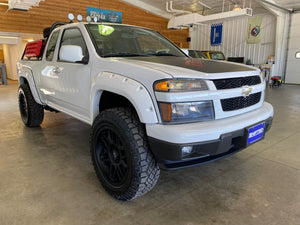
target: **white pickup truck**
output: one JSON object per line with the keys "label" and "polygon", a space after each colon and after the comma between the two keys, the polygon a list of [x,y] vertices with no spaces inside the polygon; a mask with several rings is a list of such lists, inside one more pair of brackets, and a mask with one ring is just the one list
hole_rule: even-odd
{"label": "white pickup truck", "polygon": [[262,139],[271,126],[273,115],[273,107],[264,101],[266,85],[258,69],[240,64],[201,59],[194,59],[187,56],[170,41],[156,31],[139,27],[119,24],[78,22],[59,26],[53,25],[46,40],[37,41],[28,44],[18,65],[19,87],[18,98],[21,117],[25,125],[29,127],[39,126],[43,122],[44,109],[60,111],[91,125],[90,146],[93,164],[98,177],[104,188],[114,197],[121,200],[131,200],[148,192],[154,187],[159,177],[160,169],[169,170],[197,165],[216,160],[236,152]]}

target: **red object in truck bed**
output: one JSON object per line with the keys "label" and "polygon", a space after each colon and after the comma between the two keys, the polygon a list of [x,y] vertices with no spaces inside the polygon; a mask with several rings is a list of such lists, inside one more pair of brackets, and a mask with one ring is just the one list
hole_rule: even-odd
{"label": "red object in truck bed", "polygon": [[24,56],[28,58],[34,57],[38,57],[41,56],[42,52],[44,48],[45,42],[44,40],[39,40],[37,41],[29,42],[26,47],[25,53]]}

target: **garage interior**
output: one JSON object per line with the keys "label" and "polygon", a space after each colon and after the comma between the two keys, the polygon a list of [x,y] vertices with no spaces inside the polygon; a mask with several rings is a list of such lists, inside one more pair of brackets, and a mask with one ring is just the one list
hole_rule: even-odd
{"label": "garage interior", "polygon": [[[297,54],[300,50],[300,12],[300,3],[292,0],[254,0],[250,1],[234,0],[195,1],[125,0],[106,0],[85,2],[77,0],[71,2],[54,0],[34,1],[20,11],[21,6],[11,1],[0,0],[0,64],[5,65],[7,84],[4,84],[4,74],[1,69],[0,94],[0,120],[1,124],[0,149],[0,225],[25,224],[73,224],[182,224],[186,225],[203,224],[285,224],[298,225],[300,220],[300,139],[300,78],[299,74],[300,64]],[[158,183],[152,191],[141,197],[129,202],[118,201],[107,194],[99,182],[92,166],[89,149],[90,126],[65,114],[45,111],[45,119],[40,128],[28,128],[24,126],[20,117],[17,98],[18,82],[16,63],[20,58],[27,43],[33,40],[41,39],[43,29],[57,21],[67,21],[68,13],[87,15],[86,7],[100,8],[122,12],[122,23],[151,28],[160,32],[181,48],[202,50],[221,51],[228,57],[244,57],[243,62],[261,68],[266,74],[269,83],[266,88],[266,100],[274,106],[274,118],[272,128],[266,135],[265,139],[234,155],[214,162],[191,168],[173,171],[162,171]],[[251,44],[246,43],[247,20],[251,17],[263,17],[261,43]],[[187,16],[193,12],[205,16],[215,15],[218,19],[188,23],[171,20],[178,16]],[[210,40],[211,25],[223,23],[223,39],[220,45],[212,46]],[[230,12],[236,7],[253,9],[252,16],[247,15],[225,18],[223,13]],[[283,83],[280,87],[271,87],[271,76],[279,76]]]}

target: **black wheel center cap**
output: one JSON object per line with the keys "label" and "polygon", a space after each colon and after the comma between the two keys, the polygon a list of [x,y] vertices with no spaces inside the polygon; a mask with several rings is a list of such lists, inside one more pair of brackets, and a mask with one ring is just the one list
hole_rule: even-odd
{"label": "black wheel center cap", "polygon": [[118,154],[116,150],[114,150],[113,149],[112,154],[115,161],[118,157]]}
{"label": "black wheel center cap", "polygon": [[112,145],[114,146],[111,146],[109,153],[110,160],[114,163],[117,164],[120,162],[120,155],[118,150],[116,146]]}

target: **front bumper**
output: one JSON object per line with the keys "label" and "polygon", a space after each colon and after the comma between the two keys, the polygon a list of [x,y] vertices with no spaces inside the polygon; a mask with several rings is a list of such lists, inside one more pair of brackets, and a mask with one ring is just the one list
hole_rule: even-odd
{"label": "front bumper", "polygon": [[[180,125],[158,125],[160,126],[164,126],[164,131],[159,138],[150,136],[147,129],[148,137],[148,141],[151,149],[156,159],[159,163],[162,169],[170,170],[198,165],[219,159],[241,150],[247,147],[248,128],[265,121],[264,135],[271,127],[273,116],[273,109],[271,105],[267,103],[264,103],[263,107],[257,110],[230,118],[217,121],[210,121],[215,126],[209,126],[204,123],[198,123],[198,141],[184,141],[187,140],[195,140],[195,124],[182,124],[183,129],[180,129]],[[185,146],[192,146],[193,148],[191,153],[183,156],[181,148]],[[176,141],[168,141],[173,139],[175,134]]]}

